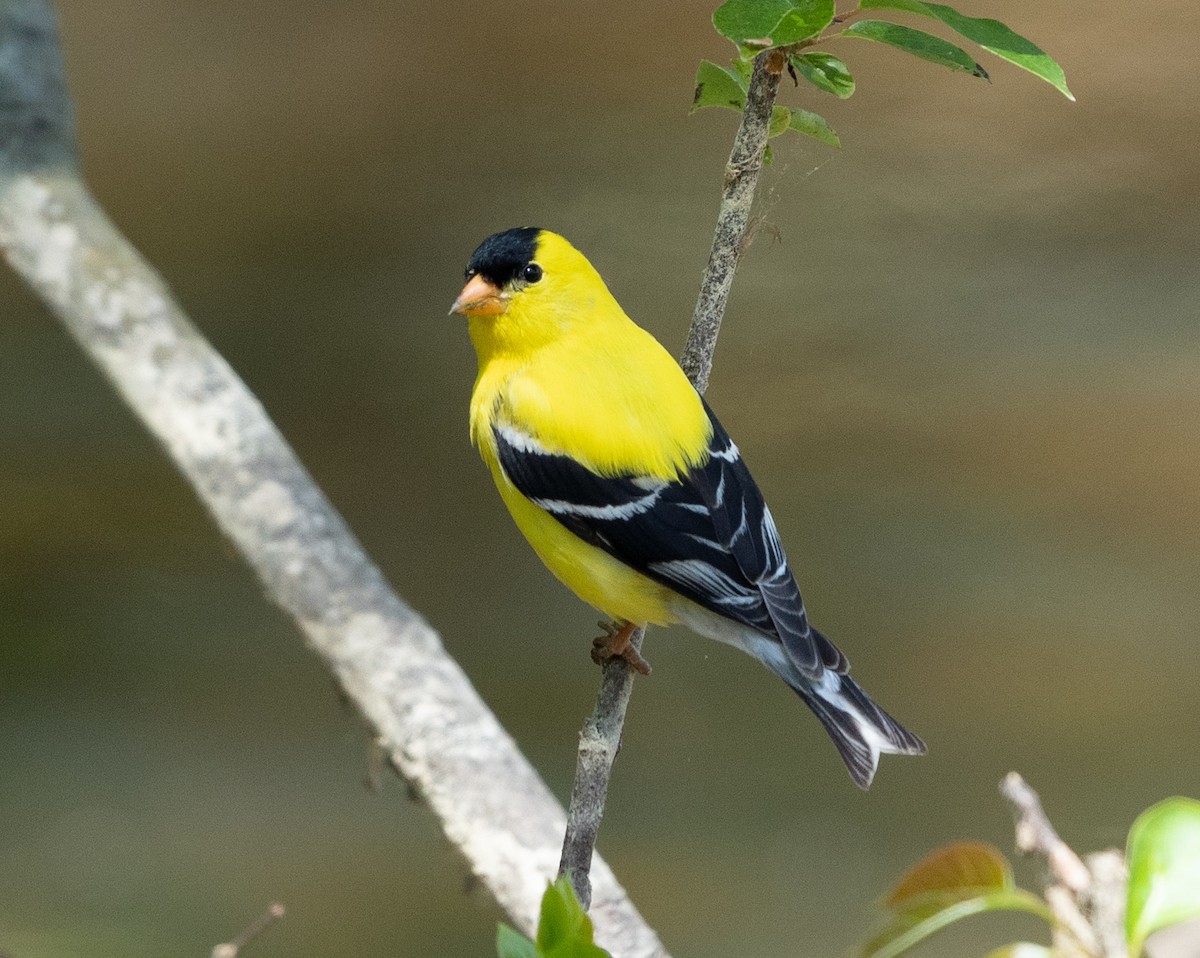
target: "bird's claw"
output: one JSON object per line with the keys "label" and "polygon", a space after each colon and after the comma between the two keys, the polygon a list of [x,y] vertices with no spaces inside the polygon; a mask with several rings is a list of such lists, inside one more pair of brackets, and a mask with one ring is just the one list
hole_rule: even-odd
{"label": "bird's claw", "polygon": [[609,661],[615,658],[622,658],[637,672],[642,675],[649,675],[652,670],[649,663],[631,643],[630,640],[637,627],[634,623],[626,623],[620,626],[615,622],[601,621],[599,625],[605,634],[594,639],[591,657],[596,664],[603,666]]}

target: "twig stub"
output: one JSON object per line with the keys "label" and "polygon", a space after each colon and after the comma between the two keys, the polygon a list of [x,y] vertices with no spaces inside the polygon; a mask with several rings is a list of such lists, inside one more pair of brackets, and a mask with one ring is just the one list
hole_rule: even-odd
{"label": "twig stub", "polygon": [[274,902],[256,919],[233,939],[230,942],[219,944],[212,949],[211,958],[237,958],[243,948],[285,915],[285,908],[282,903]]}

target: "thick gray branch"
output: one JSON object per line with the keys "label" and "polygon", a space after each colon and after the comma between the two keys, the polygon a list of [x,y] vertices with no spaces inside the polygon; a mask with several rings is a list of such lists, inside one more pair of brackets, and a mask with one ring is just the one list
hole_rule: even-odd
{"label": "thick gray branch", "polygon": [[[51,309],[167,451],[221,528],[261,579],[270,597],[293,618],[379,737],[392,761],[437,815],[446,833],[516,925],[531,930],[546,881],[553,873],[566,818],[562,808],[479,697],[428,624],[396,596],[293,454],[253,395],[181,312],[163,281],[124,239],[90,196],[75,167],[72,125],[50,0],[0,0],[0,243],[10,264]],[[596,861],[594,917],[599,940],[621,958],[660,958],[666,953],[605,865]]]}

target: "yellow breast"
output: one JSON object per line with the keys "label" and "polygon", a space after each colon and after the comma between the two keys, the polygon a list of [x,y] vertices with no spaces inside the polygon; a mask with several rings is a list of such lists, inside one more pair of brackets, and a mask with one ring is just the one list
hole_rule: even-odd
{"label": "yellow breast", "polygon": [[576,536],[549,514],[522,496],[505,477],[496,459],[493,447],[481,446],[481,452],[505,503],[516,524],[546,567],[582,600],[604,614],[618,620],[665,625],[678,620],[668,610],[670,594],[668,590]]}
{"label": "yellow breast", "polygon": [[479,372],[471,402],[470,431],[514,520],[548,568],[586,602],[614,618],[660,624],[675,620],[668,610],[669,591],[569,531],[553,517],[523,497],[505,476],[497,457],[492,424],[505,424],[533,437],[546,450],[570,457],[601,475],[641,475],[671,481],[704,460],[712,430],[702,403],[675,361],[655,339],[627,318],[591,265],[561,237],[542,232],[536,256],[546,273],[542,281],[515,291],[502,314],[470,317],[470,332],[479,360]]}

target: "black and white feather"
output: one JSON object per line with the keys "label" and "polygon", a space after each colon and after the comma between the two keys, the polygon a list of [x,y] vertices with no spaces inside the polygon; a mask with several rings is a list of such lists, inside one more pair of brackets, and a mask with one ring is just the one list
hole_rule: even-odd
{"label": "black and white feather", "polygon": [[636,475],[602,476],[570,457],[547,450],[528,434],[508,424],[492,425],[500,466],[516,489],[573,533],[683,598],[671,611],[697,632],[740,648],[759,659],[793,688],[824,724],[857,784],[869,785],[881,752],[924,753],[924,744],[878,707],[848,674],[849,664],[840,650],[809,623],[804,604],[769,510],[734,444],[705,403],[713,430],[705,461],[674,482]]}

